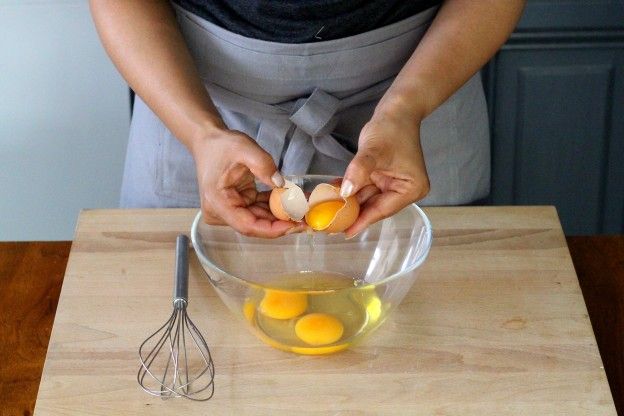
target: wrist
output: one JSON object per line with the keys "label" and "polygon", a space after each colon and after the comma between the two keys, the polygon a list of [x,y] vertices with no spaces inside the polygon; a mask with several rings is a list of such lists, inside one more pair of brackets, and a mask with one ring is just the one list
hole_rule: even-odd
{"label": "wrist", "polygon": [[224,132],[229,130],[221,118],[210,115],[203,120],[198,122],[194,125],[193,130],[188,136],[186,145],[193,155],[198,148],[202,148],[205,144],[214,140],[219,137],[223,136]]}
{"label": "wrist", "polygon": [[414,94],[404,93],[392,93],[389,89],[388,93],[380,101],[375,109],[373,116],[374,119],[391,119],[398,120],[416,125],[420,125],[421,121],[426,117],[427,113],[425,105]]}
{"label": "wrist", "polygon": [[384,98],[375,109],[372,119],[373,121],[384,122],[392,122],[408,126],[414,128],[419,128],[421,122],[424,117],[425,111],[414,103],[414,101],[404,96],[391,96],[393,97]]}
{"label": "wrist", "polygon": [[433,104],[434,100],[433,94],[432,83],[427,81],[424,76],[411,76],[408,80],[400,73],[384,95],[378,104],[375,110],[375,115],[398,118],[398,117],[406,121],[408,120],[419,125],[422,120],[432,112],[435,107]]}

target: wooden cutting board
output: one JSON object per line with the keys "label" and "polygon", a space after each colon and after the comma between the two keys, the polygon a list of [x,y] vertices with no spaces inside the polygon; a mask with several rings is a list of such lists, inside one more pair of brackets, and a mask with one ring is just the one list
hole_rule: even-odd
{"label": "wooden cutting board", "polygon": [[556,212],[553,207],[456,207],[426,209],[434,228],[434,246],[418,280],[390,319],[360,347],[330,356],[300,356],[276,350],[261,343],[225,308],[211,287],[193,253],[191,259],[189,314],[207,337],[216,365],[216,390],[212,401],[200,403],[179,399],[165,401],[146,395],[135,382],[138,365],[137,347],[146,335],[163,323],[170,314],[175,236],[190,229],[195,210],[94,210],[81,213],[66,272],[35,409],[35,415],[306,415],[310,414],[361,415],[616,415],[613,402],[582,296]]}

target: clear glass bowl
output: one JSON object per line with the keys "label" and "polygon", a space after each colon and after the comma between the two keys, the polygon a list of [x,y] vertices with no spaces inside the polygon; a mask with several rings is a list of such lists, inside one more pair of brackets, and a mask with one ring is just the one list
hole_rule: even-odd
{"label": "clear glass bowl", "polygon": [[[352,239],[346,240],[343,234],[329,235],[321,232],[294,234],[275,239],[264,239],[243,236],[229,227],[207,225],[202,219],[201,212],[196,216],[191,232],[192,243],[199,259],[211,282],[223,302],[263,341],[276,348],[302,354],[325,354],[342,350],[360,341],[383,323],[390,312],[400,303],[417,277],[419,268],[427,257],[432,241],[431,225],[424,212],[413,203],[393,216],[373,225]],[[337,178],[331,176],[309,175],[288,178],[309,192],[319,183],[329,183]]]}

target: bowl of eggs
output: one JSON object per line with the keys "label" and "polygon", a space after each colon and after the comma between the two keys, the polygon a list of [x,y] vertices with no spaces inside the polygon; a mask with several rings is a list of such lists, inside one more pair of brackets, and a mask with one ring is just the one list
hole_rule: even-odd
{"label": "bowl of eggs", "polygon": [[287,235],[273,240],[243,236],[229,227],[206,224],[199,212],[192,225],[191,238],[195,251],[212,285],[223,302],[260,340],[275,348],[300,354],[327,354],[337,352],[359,343],[380,326],[408,292],[429,252],[432,241],[431,225],[425,213],[416,204],[411,204],[396,214],[372,225],[351,239],[345,239],[343,231],[353,223],[359,214],[360,208],[355,198],[342,198],[339,193],[339,179],[332,176],[307,175],[288,177],[285,187],[272,190],[269,203],[272,214],[281,219],[306,222],[310,232]]}

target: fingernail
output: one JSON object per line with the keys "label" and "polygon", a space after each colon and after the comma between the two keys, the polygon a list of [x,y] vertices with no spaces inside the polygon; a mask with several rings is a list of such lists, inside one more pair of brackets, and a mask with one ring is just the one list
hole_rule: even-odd
{"label": "fingernail", "polygon": [[354,187],[352,182],[350,180],[346,180],[342,182],[340,193],[340,196],[344,198],[351,196]]}
{"label": "fingernail", "polygon": [[345,240],[350,240],[354,238],[358,235],[359,235],[360,232],[358,232],[350,236],[346,237],[345,236]]}
{"label": "fingernail", "polygon": [[283,176],[278,172],[280,171],[277,171],[272,175],[271,180],[274,185],[278,187],[282,187],[286,184],[285,183]]}

